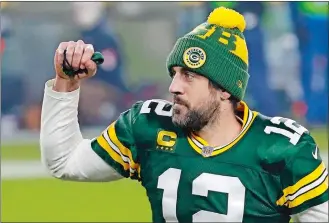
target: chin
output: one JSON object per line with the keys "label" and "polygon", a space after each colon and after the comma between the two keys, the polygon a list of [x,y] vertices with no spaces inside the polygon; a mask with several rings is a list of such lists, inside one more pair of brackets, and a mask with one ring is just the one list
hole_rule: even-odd
{"label": "chin", "polygon": [[183,114],[175,114],[172,116],[172,120],[173,124],[179,127],[183,127],[183,125],[184,124],[181,124],[185,122],[185,118]]}
{"label": "chin", "polygon": [[173,114],[172,117],[172,122],[175,124],[180,122],[181,118],[180,116],[182,115],[179,114]]}
{"label": "chin", "polygon": [[178,106],[174,106],[177,108],[174,108],[172,116],[172,121],[175,125],[179,126],[186,121],[186,119],[185,121],[188,111],[188,109],[184,106],[180,105],[176,105]]}

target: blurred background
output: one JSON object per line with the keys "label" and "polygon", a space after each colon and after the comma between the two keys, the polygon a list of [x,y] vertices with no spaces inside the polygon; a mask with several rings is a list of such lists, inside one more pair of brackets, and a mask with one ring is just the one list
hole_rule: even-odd
{"label": "blurred background", "polygon": [[[38,142],[41,106],[45,81],[54,77],[53,58],[55,50],[60,42],[81,39],[94,45],[95,50],[102,52],[105,58],[95,77],[83,82],[79,111],[79,120],[85,137],[93,137],[97,135],[123,111],[129,108],[135,101],[153,98],[171,99],[168,93],[170,79],[166,71],[165,60],[177,38],[190,31],[205,20],[210,12],[219,5],[236,9],[245,16],[247,27],[244,33],[248,44],[250,63],[249,71],[251,76],[245,100],[251,108],[269,116],[284,116],[298,121],[310,130],[320,147],[323,159],[327,160],[328,86],[328,2],[229,2],[1,2],[1,129],[2,221],[44,221],[150,221],[150,213],[145,192],[138,183],[125,180],[109,184],[91,184],[63,182],[49,178],[40,163]],[[132,198],[138,205],[130,206]]]}

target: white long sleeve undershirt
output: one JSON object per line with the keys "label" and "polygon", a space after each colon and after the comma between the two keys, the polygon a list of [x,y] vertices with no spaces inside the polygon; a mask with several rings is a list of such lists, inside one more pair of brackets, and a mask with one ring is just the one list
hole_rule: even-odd
{"label": "white long sleeve undershirt", "polygon": [[[79,95],[80,89],[70,92],[57,92],[52,89],[54,80],[48,80],[45,85],[44,96],[42,108],[40,142],[42,161],[49,171],[52,176],[60,179],[74,181],[79,181],[100,182],[117,180],[123,178],[111,167],[102,160],[92,149],[90,139],[84,139],[80,130],[77,116],[78,112]],[[292,216],[295,222],[328,222],[328,202],[315,206],[298,214]]]}
{"label": "white long sleeve undershirt", "polygon": [[114,169],[103,161],[91,148],[91,140],[83,138],[80,130],[77,116],[78,112],[79,95],[80,89],[70,92],[57,92],[52,89],[54,80],[46,81],[43,101],[41,119],[40,145],[42,162],[44,163],[52,176],[65,180],[80,181],[92,181],[96,182],[103,181],[111,181],[123,178]]}

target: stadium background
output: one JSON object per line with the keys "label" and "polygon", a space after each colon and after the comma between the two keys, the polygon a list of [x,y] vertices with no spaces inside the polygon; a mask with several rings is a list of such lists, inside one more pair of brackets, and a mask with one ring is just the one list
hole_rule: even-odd
{"label": "stadium background", "polygon": [[328,88],[328,7],[327,3],[291,3],[287,2],[267,3],[256,2],[246,3],[222,2],[223,3],[135,2],[70,3],[66,2],[1,2],[1,173],[2,188],[1,222],[73,222],[150,221],[150,210],[144,189],[136,182],[125,180],[112,183],[83,183],[65,182],[49,178],[40,163],[38,141],[40,113],[44,82],[54,76],[53,55],[56,48],[61,41],[82,39],[93,44],[97,50],[104,53],[106,61],[95,78],[84,82],[79,114],[83,132],[86,137],[94,137],[121,112],[129,107],[134,101],[152,98],[170,99],[168,88],[170,81],[165,68],[165,59],[177,37],[182,35],[204,21],[210,10],[220,4],[235,8],[245,15],[248,25],[245,33],[249,47],[251,62],[251,79],[246,100],[252,108],[258,110],[267,115],[279,115],[295,119],[308,128],[318,143],[321,150],[323,159],[327,160]]}

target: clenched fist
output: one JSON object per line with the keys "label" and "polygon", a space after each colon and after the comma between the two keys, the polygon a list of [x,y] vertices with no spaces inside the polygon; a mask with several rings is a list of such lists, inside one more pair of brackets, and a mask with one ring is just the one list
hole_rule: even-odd
{"label": "clenched fist", "polygon": [[[56,77],[54,86],[54,90],[65,92],[69,91],[73,91],[79,87],[79,80],[91,77],[95,75],[97,68],[97,66],[95,62],[90,59],[94,53],[94,47],[90,44],[86,44],[81,40],[76,42],[72,41],[66,42],[61,42],[58,47],[55,54],[54,59],[54,64],[56,73]],[[68,63],[72,66],[74,70],[85,69],[87,70],[87,73],[83,72],[78,74],[71,78],[64,73],[62,69],[63,65],[64,57],[64,52],[66,49],[66,58]]]}

